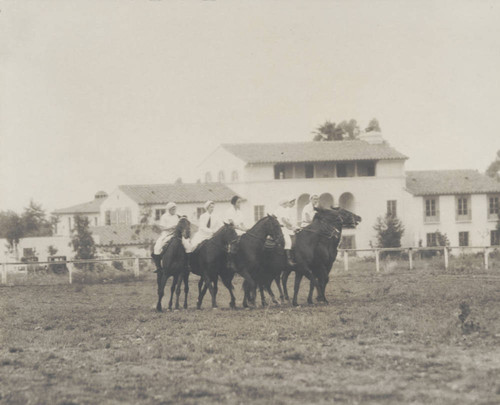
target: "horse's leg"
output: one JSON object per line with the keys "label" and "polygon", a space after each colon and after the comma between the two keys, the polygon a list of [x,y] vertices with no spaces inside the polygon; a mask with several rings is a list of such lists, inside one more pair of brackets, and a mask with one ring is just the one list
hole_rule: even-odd
{"label": "horse's leg", "polygon": [[[276,276],[273,281],[275,282],[279,291],[279,295],[281,303],[285,302],[284,301],[284,295],[283,290],[281,284],[281,274],[280,274]],[[272,287],[272,283],[271,281],[271,285]]]}
{"label": "horse's leg", "polygon": [[271,287],[272,281],[271,282],[271,283],[271,284],[266,284],[265,287],[266,290],[271,297],[273,304],[279,304],[279,303],[276,299],[274,294],[272,290],[272,285]]}
{"label": "horse's leg", "polygon": [[189,283],[189,271],[185,271],[183,279],[184,283],[184,291],[185,295],[184,304],[184,309],[187,309],[188,307],[188,301]]}
{"label": "horse's leg", "polygon": [[217,276],[213,282],[213,290],[214,292],[212,296],[212,308],[217,308],[216,298],[218,290],[218,278]]}
{"label": "horse's leg", "polygon": [[198,285],[199,289],[199,295],[197,305],[197,309],[201,309],[203,299],[205,295],[208,288],[208,286],[206,282],[203,277],[200,280]]}
{"label": "horse's leg", "polygon": [[180,273],[177,280],[176,289],[176,298],[175,309],[178,310],[180,309],[179,300],[180,295],[181,291],[181,288],[183,280],[183,275],[181,274]]}
{"label": "horse's leg", "polygon": [[235,309],[236,307],[236,303],[235,305],[236,299],[233,290],[234,290],[234,286],[232,284],[232,280],[226,277],[222,277],[221,275],[221,279],[224,285],[228,290],[230,294],[231,298],[230,304],[230,308]]}
{"label": "horse's leg", "polygon": [[288,278],[291,273],[291,269],[287,268],[283,271],[281,278],[283,289],[284,298],[286,301],[290,301],[287,289],[287,282]]}
{"label": "horse's leg", "polygon": [[259,282],[259,286],[258,286],[261,298],[261,302],[262,306],[263,307],[267,306],[267,303],[265,299],[264,292],[264,287]]}
{"label": "horse's leg", "polygon": [[292,302],[293,307],[294,306],[298,306],[297,299],[299,289],[301,280],[303,276],[303,275],[300,271],[296,271],[295,277],[294,290],[294,294]]}
{"label": "horse's leg", "polygon": [[[310,282],[310,286],[309,291],[308,298],[307,300],[308,304],[312,305],[313,303],[313,299],[314,285],[311,280]],[[318,295],[318,299],[319,301],[319,297]]]}
{"label": "horse's leg", "polygon": [[244,308],[248,308],[248,292],[249,288],[248,284],[246,280],[244,280],[243,283],[244,296],[243,300],[242,305]]}
{"label": "horse's leg", "polygon": [[159,271],[157,274],[158,295],[158,300],[156,308],[158,312],[162,312],[162,307],[161,302],[164,295],[164,291],[166,283],[168,278],[165,272],[166,271]]}
{"label": "horse's leg", "polygon": [[169,310],[173,309],[172,308],[173,295],[178,281],[179,275],[177,274],[173,276],[173,281],[172,281],[170,298],[169,303]]}

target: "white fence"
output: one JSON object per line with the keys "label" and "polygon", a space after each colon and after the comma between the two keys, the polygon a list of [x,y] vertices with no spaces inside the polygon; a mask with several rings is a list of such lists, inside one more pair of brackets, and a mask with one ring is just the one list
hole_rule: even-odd
{"label": "white fence", "polygon": [[[360,253],[364,256],[368,252],[372,252],[375,257],[375,263],[374,270],[380,273],[381,265],[381,254],[385,252],[396,253],[405,253],[408,257],[408,270],[414,270],[415,255],[424,252],[439,252],[442,257],[442,264],[444,269],[448,269],[452,252],[458,252],[462,254],[467,252],[471,252],[482,256],[482,264],[484,269],[488,270],[490,266],[490,254],[500,248],[490,247],[456,247],[427,247],[383,248],[359,249],[340,249],[336,263],[343,263],[344,271],[349,271],[349,266],[350,262],[349,255]],[[21,273],[15,269],[21,267],[26,269],[30,266],[57,266],[66,265],[68,272],[68,283],[73,284],[73,275],[75,271],[75,264],[86,264],[108,262],[116,262],[133,261],[133,273],[135,277],[139,277],[140,273],[140,260],[151,262],[151,257],[115,257],[113,258],[86,260],[74,260],[51,262],[6,262],[2,263],[1,279],[1,284],[6,285],[8,281],[9,268],[13,268],[14,272]]]}

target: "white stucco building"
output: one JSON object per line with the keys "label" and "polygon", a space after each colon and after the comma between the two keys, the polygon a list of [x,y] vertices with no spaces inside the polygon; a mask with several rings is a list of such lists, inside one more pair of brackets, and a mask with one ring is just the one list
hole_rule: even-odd
{"label": "white stucco building", "polygon": [[[387,144],[379,132],[361,134],[360,140],[324,142],[280,143],[258,144],[222,144],[198,166],[201,181],[226,183],[246,200],[242,208],[250,225],[267,212],[273,212],[282,196],[297,198],[295,221],[300,222],[302,209],[312,193],[320,195],[320,204],[327,206],[339,206],[359,214],[363,219],[356,229],[346,229],[343,233],[343,248],[368,248],[376,245],[376,235],[373,227],[377,218],[389,212],[398,216],[404,223],[406,230],[402,240],[402,246],[430,246],[435,244],[435,231],[446,233],[452,245],[485,246],[498,244],[498,234],[495,229],[498,218],[498,204],[500,193],[500,184],[492,179],[473,170],[405,172],[405,163],[408,158]],[[434,211],[425,212],[425,204],[436,204],[441,215],[430,217]]]}

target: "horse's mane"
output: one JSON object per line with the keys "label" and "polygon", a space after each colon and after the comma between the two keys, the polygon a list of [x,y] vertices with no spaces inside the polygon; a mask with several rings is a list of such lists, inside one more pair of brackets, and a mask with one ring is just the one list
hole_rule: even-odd
{"label": "horse's mane", "polygon": [[253,229],[262,222],[263,222],[269,218],[267,217],[273,218],[277,218],[273,215],[268,214],[266,215],[265,215],[256,222],[250,229],[251,230]]}

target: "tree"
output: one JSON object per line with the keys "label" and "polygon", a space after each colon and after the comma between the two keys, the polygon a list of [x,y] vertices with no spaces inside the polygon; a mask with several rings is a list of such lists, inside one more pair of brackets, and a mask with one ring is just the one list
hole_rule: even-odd
{"label": "tree", "polygon": [[[88,218],[80,215],[74,215],[74,226],[72,239],[71,244],[72,242],[73,250],[76,252],[75,259],[79,259],[86,260],[95,258],[96,250],[95,243],[89,230],[89,222]],[[90,265],[89,268],[93,268]]]}
{"label": "tree", "polygon": [[380,126],[378,120],[375,118],[373,118],[369,123],[365,131],[368,132],[374,131],[381,132]]}
{"label": "tree", "polygon": [[10,210],[5,212],[0,212],[0,237],[7,239],[8,247],[9,251],[17,251],[17,246],[20,240],[23,236],[23,226],[21,217],[16,213]]}
{"label": "tree", "polygon": [[347,139],[356,139],[359,133],[359,127],[356,120],[352,119],[348,122],[344,120],[338,125],[344,132],[344,137],[347,133]]}
{"label": "tree", "polygon": [[500,181],[500,150],[498,150],[497,153],[496,159],[490,164],[486,170],[486,175],[498,181]]}
{"label": "tree", "polygon": [[336,125],[337,124],[329,121],[327,121],[313,132],[315,135],[313,139],[315,141],[322,141],[343,140],[344,131],[341,127]]}
{"label": "tree", "polygon": [[25,208],[23,214],[21,215],[23,231],[23,237],[44,236],[52,236],[52,225],[50,221],[46,219],[46,214],[41,205],[36,203],[32,200],[31,200],[28,207]]}
{"label": "tree", "polygon": [[402,222],[397,217],[393,215],[387,214],[387,215],[378,217],[374,226],[374,230],[378,233],[377,234],[378,247],[384,248],[395,247],[401,247],[401,238],[404,233],[405,228]]}
{"label": "tree", "polygon": [[58,249],[52,245],[49,245],[47,249],[47,253],[49,253],[49,256],[55,256],[58,251]]}

